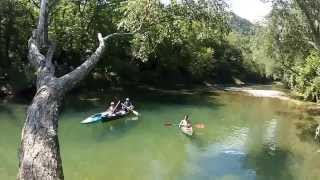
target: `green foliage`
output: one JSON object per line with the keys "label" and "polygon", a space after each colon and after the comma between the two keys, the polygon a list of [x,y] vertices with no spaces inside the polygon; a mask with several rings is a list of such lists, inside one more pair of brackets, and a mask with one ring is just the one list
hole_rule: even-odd
{"label": "green foliage", "polygon": [[112,0],[107,3],[103,1],[94,1],[90,0],[84,1],[78,1],[60,0],[60,1],[54,12],[52,17],[53,21],[51,26],[50,33],[59,44],[60,42],[60,47],[67,51],[76,51],[77,53],[84,52],[88,49],[93,49],[96,45],[97,39],[96,37],[98,32],[103,32],[103,34],[109,34],[116,31],[116,27],[113,21],[116,19],[118,14],[112,11],[118,7],[121,1],[117,0]]}
{"label": "green foliage", "polygon": [[293,75],[293,80],[295,81],[294,88],[300,92],[304,95],[305,99],[315,100],[317,101],[319,100],[318,96],[320,95],[320,52],[318,51],[314,51],[307,57],[305,62],[295,67],[298,73]]}
{"label": "green foliage", "polygon": [[[162,67],[169,67],[173,70],[184,69],[194,75],[196,79],[201,79],[206,76],[210,71],[212,73],[214,49],[215,44],[219,43],[226,35],[229,31],[224,4],[220,1],[184,1],[177,3],[173,0],[171,4],[165,6],[158,0],[144,0],[140,1],[134,0],[128,0],[121,9],[125,15],[117,26],[121,29],[135,33],[135,37],[132,42],[132,47],[133,55],[144,62],[154,59],[161,60],[165,60],[160,63]],[[167,53],[169,49],[173,50],[171,55],[173,60],[163,59],[163,54]]]}
{"label": "green foliage", "polygon": [[245,19],[240,17],[233,13],[231,13],[230,22],[231,29],[235,32],[236,32],[243,35],[254,35],[255,29],[254,25],[249,21]]}
{"label": "green foliage", "polygon": [[[230,34],[230,14],[227,10],[226,3],[222,0],[191,0],[173,1],[166,5],[159,0],[71,0],[59,0],[58,4],[51,13],[49,35],[58,44],[54,59],[57,76],[68,72],[83,62],[86,58],[97,46],[97,33],[101,32],[104,36],[116,32],[134,32],[134,37],[115,38],[108,42],[105,56],[95,69],[91,77],[84,83],[94,86],[98,84],[93,79],[101,81],[120,81],[156,83],[172,81],[172,83],[180,82],[190,82],[208,80],[216,80],[232,82],[233,77],[244,79],[255,76],[264,76],[258,61],[259,58],[252,57],[252,35],[248,32],[251,27],[250,22],[237,18],[233,19],[231,23],[239,24],[244,30],[243,34],[235,33]],[[15,75],[18,70],[23,77],[26,75],[30,81],[24,81],[28,84],[34,77],[34,73],[27,63],[27,41],[36,25],[40,1],[19,0],[15,1],[9,0],[1,0],[0,5],[0,75],[9,66],[13,71],[9,74]]]}
{"label": "green foliage", "polygon": [[[26,62],[26,47],[27,41],[31,33],[31,28],[34,24],[33,8],[25,1],[1,0],[0,3],[0,87],[4,84],[11,84],[12,88],[19,89],[26,87],[30,83],[31,79],[25,79],[25,73],[28,66]],[[26,77],[31,77],[33,73],[28,73]]]}
{"label": "green foliage", "polygon": [[319,89],[319,73],[320,65],[319,52],[317,49],[319,42],[317,40],[320,36],[319,32],[315,32],[314,29],[318,25],[317,16],[318,12],[319,2],[295,0],[294,1],[274,0],[272,12],[268,18],[266,24],[260,28],[261,30],[257,31],[255,39],[256,43],[253,53],[254,59],[260,59],[260,63],[264,65],[266,73],[270,74],[274,77],[283,81],[291,88],[303,94],[304,98],[309,100],[318,101]]}

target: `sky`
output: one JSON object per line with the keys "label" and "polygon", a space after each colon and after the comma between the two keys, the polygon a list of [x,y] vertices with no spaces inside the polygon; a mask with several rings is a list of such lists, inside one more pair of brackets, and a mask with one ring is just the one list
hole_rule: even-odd
{"label": "sky", "polygon": [[255,22],[261,21],[271,10],[271,4],[269,3],[267,4],[260,1],[262,0],[228,0],[230,6],[232,11],[236,13],[237,15],[250,21],[254,23]]}
{"label": "sky", "polygon": [[[261,0],[226,0],[228,3],[232,11],[236,13],[237,15],[250,21],[254,23],[259,21],[263,20],[263,17],[267,15],[270,11],[271,9],[271,5],[270,3],[268,4],[261,2]],[[167,4],[171,1],[169,0],[160,0],[164,3]]]}

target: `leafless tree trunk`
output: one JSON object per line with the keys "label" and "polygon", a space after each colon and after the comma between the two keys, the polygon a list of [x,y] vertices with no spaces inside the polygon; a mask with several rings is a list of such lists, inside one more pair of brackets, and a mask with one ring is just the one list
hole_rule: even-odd
{"label": "leafless tree trunk", "polygon": [[19,154],[19,170],[17,179],[22,180],[57,180],[64,179],[59,147],[58,134],[58,113],[59,105],[64,95],[86,76],[95,66],[105,50],[105,42],[112,37],[120,34],[116,33],[103,37],[100,33],[98,34],[99,46],[91,56],[81,65],[71,72],[61,77],[55,77],[55,71],[52,59],[55,49],[55,44],[48,39],[48,19],[52,8],[59,0],[41,0],[40,12],[38,26],[29,40],[28,45],[28,60],[36,70],[37,74],[37,91],[30,106],[27,111],[27,117],[22,132],[20,149]]}

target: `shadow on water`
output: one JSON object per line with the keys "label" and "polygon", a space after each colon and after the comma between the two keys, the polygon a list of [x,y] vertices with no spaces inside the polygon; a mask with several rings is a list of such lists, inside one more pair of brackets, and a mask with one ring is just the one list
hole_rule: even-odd
{"label": "shadow on water", "polygon": [[103,122],[98,124],[98,126],[101,126],[97,129],[97,133],[95,134],[95,138],[97,142],[102,142],[114,140],[119,139],[127,135],[127,133],[135,128],[141,121],[142,120],[132,120],[133,116],[129,116],[124,118],[119,119],[109,122]]}
{"label": "shadow on water", "polygon": [[15,118],[15,114],[14,113],[10,107],[4,104],[0,104],[0,113],[5,113],[9,115],[11,117]]}
{"label": "shadow on water", "polygon": [[88,109],[92,109],[101,107],[103,103],[100,98],[91,99],[89,100],[85,100],[78,96],[70,96],[66,98],[66,100],[62,103],[61,112],[63,112],[67,109],[68,111],[81,112],[87,111]]}
{"label": "shadow on water", "polygon": [[297,135],[301,141],[308,142],[314,142],[315,131],[318,124],[317,120],[313,117],[316,114],[313,114],[307,111],[306,113],[299,111],[292,111],[288,112],[284,111],[277,111],[276,114],[280,116],[287,117],[285,118],[290,119],[299,122],[295,122],[295,126],[297,130]]}
{"label": "shadow on water", "polygon": [[[204,91],[194,92],[191,94],[172,93],[146,90],[147,89],[131,89],[133,90],[115,91],[109,91],[104,94],[99,93],[80,96],[71,96],[67,97],[63,104],[62,110],[67,109],[72,111],[81,112],[89,110],[87,109],[99,108],[102,110],[108,106],[111,101],[115,101],[122,100],[127,97],[130,97],[133,103],[137,108],[139,110],[151,110],[156,109],[161,105],[175,105],[188,106],[209,107],[209,108],[223,106],[219,103],[215,99],[218,94],[214,92],[208,92]],[[148,104],[148,106],[145,105]]]}
{"label": "shadow on water", "polygon": [[202,133],[196,132],[192,135],[194,136],[187,136],[188,140],[189,138],[190,140],[194,146],[195,146],[201,151],[205,151],[209,144],[208,142],[204,140]]}
{"label": "shadow on water", "polygon": [[305,114],[301,113],[302,112],[290,111],[276,111],[275,113],[280,116],[292,119],[297,119],[301,120],[299,119],[303,119],[305,118]]}
{"label": "shadow on water", "polygon": [[261,151],[257,154],[255,153],[249,154],[245,161],[245,166],[247,169],[251,169],[255,171],[255,179],[264,180],[285,180],[294,179],[294,177],[289,168],[291,152],[281,149],[271,149],[266,145],[264,145]]}
{"label": "shadow on water", "polygon": [[318,124],[316,120],[312,117],[307,117],[305,118],[301,120],[303,121],[295,123],[295,125],[298,131],[298,134],[297,134],[301,141],[305,141],[310,142],[314,141],[315,131]]}
{"label": "shadow on water", "polygon": [[210,179],[208,178],[215,179],[227,179],[226,177],[237,177],[236,179],[251,180],[255,179],[253,174],[249,171],[245,171],[242,167],[242,163],[245,159],[245,155],[241,153],[228,153],[223,152],[215,156],[209,157],[205,157],[202,161],[200,165],[201,171],[202,171],[200,180],[201,179]]}
{"label": "shadow on water", "polygon": [[[0,114],[5,114],[9,117],[7,119],[11,120],[9,121],[12,122],[17,125],[20,125],[21,119],[18,117],[16,112],[15,111],[14,107],[11,106],[6,104],[0,104]],[[0,118],[0,120],[7,120],[5,119],[4,119]]]}
{"label": "shadow on water", "polygon": [[320,108],[316,107],[314,108],[310,108],[306,110],[307,113],[312,116],[320,116]]}

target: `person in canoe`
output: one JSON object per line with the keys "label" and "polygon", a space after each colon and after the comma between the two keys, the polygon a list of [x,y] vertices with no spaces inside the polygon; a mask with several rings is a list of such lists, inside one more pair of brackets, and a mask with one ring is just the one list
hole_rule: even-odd
{"label": "person in canoe", "polygon": [[120,104],[122,105],[122,110],[126,111],[127,113],[130,109],[131,111],[134,107],[129,98],[126,98],[124,103]]}
{"label": "person in canoe", "polygon": [[110,104],[110,105],[107,109],[106,111],[109,112],[113,112],[115,109],[115,103],[112,101]]}
{"label": "person in canoe", "polygon": [[188,118],[188,115],[185,115],[183,120],[181,120],[179,124],[179,128],[184,127],[188,127],[188,128],[192,126],[191,123]]}

